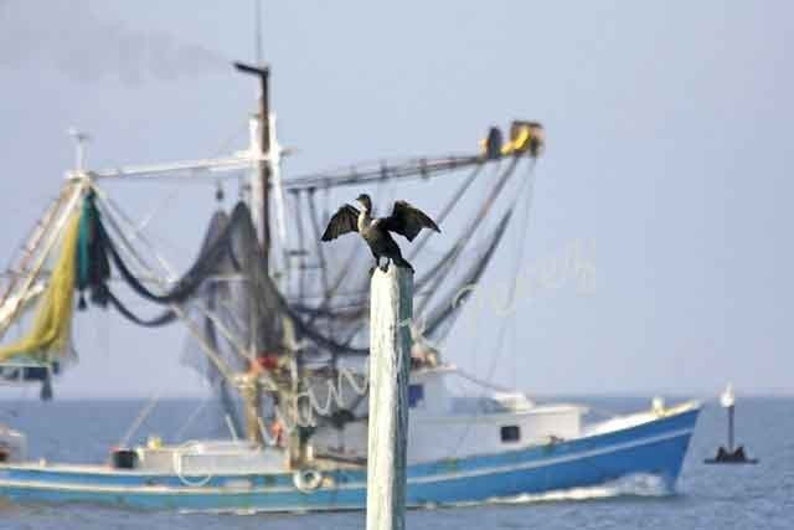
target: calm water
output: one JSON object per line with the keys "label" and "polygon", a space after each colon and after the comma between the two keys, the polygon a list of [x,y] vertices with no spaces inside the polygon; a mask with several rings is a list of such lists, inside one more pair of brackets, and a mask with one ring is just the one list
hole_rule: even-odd
{"label": "calm water", "polygon": [[[683,528],[752,529],[794,528],[794,399],[742,399],[737,408],[737,440],[762,461],[756,466],[709,466],[701,464],[725,438],[725,414],[710,402],[702,413],[675,495],[660,496],[641,484],[623,484],[543,498],[526,499],[507,505],[413,511],[408,514],[407,525],[409,529],[569,529],[641,528],[645,530]],[[232,515],[145,513],[81,506],[54,507],[9,505],[0,503],[0,528],[40,530],[142,528],[150,530],[207,529],[356,529],[365,527],[363,512],[319,515]],[[52,460],[102,461],[109,447],[118,442],[143,406],[143,401],[90,402],[56,402],[48,404],[0,402],[0,420],[28,433],[31,455]],[[196,408],[197,402],[171,401],[160,403],[139,432],[157,432],[167,439],[183,427],[182,421]],[[647,400],[599,398],[585,401],[598,409],[618,412],[647,407]],[[198,435],[196,429],[206,425],[201,419],[183,433],[187,437]]]}

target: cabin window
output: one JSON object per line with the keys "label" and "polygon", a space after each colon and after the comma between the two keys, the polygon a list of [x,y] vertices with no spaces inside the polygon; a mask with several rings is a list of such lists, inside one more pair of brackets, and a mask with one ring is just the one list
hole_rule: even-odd
{"label": "cabin window", "polygon": [[420,402],[424,400],[424,390],[423,385],[419,384],[410,384],[408,390],[408,396],[409,408],[415,408]]}
{"label": "cabin window", "polygon": [[507,443],[512,442],[516,442],[520,441],[520,430],[519,426],[515,425],[510,425],[508,426],[502,426],[500,430],[501,441]]}

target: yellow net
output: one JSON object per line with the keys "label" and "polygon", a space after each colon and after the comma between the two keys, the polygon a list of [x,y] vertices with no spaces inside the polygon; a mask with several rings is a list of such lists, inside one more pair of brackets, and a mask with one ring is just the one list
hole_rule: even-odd
{"label": "yellow net", "polygon": [[28,334],[15,343],[0,347],[0,362],[21,356],[43,362],[64,351],[69,342],[74,301],[74,291],[76,268],[76,253],[79,231],[80,212],[78,208],[71,216],[68,222],[58,258],[47,287],[41,298],[32,327]]}

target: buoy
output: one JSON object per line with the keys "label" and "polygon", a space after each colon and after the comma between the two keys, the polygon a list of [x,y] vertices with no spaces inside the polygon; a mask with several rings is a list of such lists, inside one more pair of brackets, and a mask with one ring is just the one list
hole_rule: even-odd
{"label": "buoy", "polygon": [[715,458],[707,459],[703,463],[710,464],[721,464],[725,463],[738,464],[755,464],[759,460],[748,458],[742,445],[734,448],[734,425],[735,397],[732,386],[730,382],[720,397],[720,403],[722,407],[727,409],[728,419],[728,441],[727,448],[721,445],[718,449]]}

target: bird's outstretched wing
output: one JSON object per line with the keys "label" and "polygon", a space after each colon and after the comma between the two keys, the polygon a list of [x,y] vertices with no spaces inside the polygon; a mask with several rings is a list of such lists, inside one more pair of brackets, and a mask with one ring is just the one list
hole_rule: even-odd
{"label": "bird's outstretched wing", "polygon": [[332,216],[321,238],[322,241],[329,241],[334,239],[341,235],[351,232],[358,232],[357,221],[359,215],[359,211],[351,205],[345,204]]}
{"label": "bird's outstretched wing", "polygon": [[381,226],[388,230],[402,235],[411,241],[418,235],[422,228],[427,228],[440,233],[440,230],[434,221],[428,216],[420,210],[403,201],[397,201],[394,205],[393,210],[391,215],[381,220]]}

